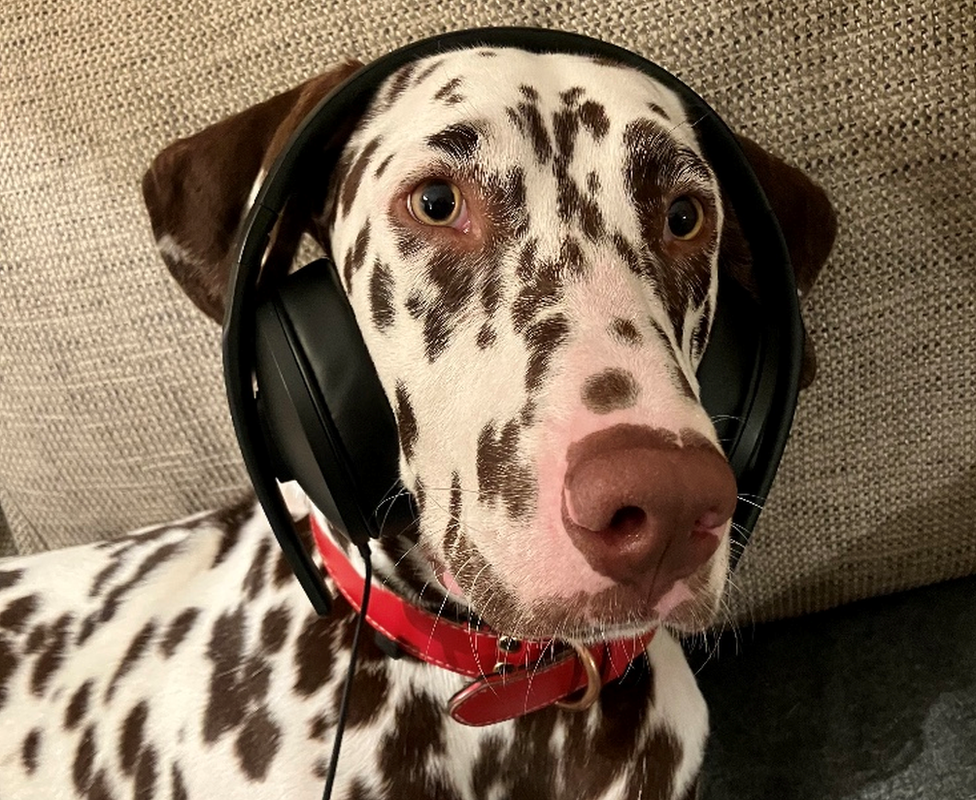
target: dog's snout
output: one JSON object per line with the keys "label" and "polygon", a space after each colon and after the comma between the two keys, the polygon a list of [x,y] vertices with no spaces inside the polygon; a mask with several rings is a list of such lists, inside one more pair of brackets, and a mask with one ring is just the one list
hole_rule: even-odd
{"label": "dog's snout", "polygon": [[663,593],[678,580],[688,576],[708,561],[719,545],[721,529],[729,520],[736,505],[736,483],[728,463],[714,446],[698,434],[687,433],[680,437],[663,430],[631,425],[620,425],[587,436],[570,449],[563,491],[563,521],[570,538],[594,570],[621,583],[633,584],[650,593]]}

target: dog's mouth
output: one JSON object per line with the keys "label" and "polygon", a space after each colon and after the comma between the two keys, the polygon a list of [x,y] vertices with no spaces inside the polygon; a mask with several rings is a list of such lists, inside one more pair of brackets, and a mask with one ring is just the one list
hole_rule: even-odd
{"label": "dog's mouth", "polygon": [[501,588],[490,574],[488,566],[483,566],[480,575],[474,577],[463,570],[457,575],[437,559],[431,559],[430,564],[439,588],[445,595],[447,606],[466,609],[469,619],[489,627],[500,634],[520,639],[575,641],[588,644],[640,635],[657,626],[663,626],[682,632],[700,631],[713,621],[718,601],[718,593],[710,586],[708,566],[704,567],[693,574],[662,587],[642,588],[631,585],[618,584],[594,593],[579,591],[569,597],[536,599],[529,603],[521,602],[511,589]]}

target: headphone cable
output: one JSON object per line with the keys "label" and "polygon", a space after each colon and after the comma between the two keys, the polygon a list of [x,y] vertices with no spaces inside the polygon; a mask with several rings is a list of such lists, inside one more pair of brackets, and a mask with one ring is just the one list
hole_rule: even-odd
{"label": "headphone cable", "polygon": [[348,667],[336,727],[330,763],[322,800],[330,800],[336,775],[338,762],[349,706],[359,646],[360,637],[367,611],[370,595],[372,574],[371,555],[368,543],[364,542],[358,547],[365,564],[364,583],[361,606],[355,626]]}

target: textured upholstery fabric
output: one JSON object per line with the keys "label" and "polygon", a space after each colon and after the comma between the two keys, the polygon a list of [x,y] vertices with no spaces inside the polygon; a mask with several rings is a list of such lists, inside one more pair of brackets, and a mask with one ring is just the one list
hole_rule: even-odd
{"label": "textured upholstery fabric", "polygon": [[146,0],[5,0],[0,14],[0,500],[13,541],[22,552],[77,543],[219,504],[238,493],[244,481],[219,382],[219,332],[182,296],[155,253],[139,191],[141,173],[163,145],[309,77],[342,56],[371,57],[426,34],[481,24],[525,24],[575,30],[636,49],[674,71],[702,93],[733,126],[804,169],[831,192],[841,223],[836,251],[806,306],[807,325],[820,353],[819,380],[802,398],[792,441],[765,514],[734,581],[728,608],[736,619],[786,616],[976,571],[976,216],[973,132],[976,116],[976,47],[971,0],[794,3],[595,0],[530,5],[504,0],[447,3],[401,0],[157,3]]}

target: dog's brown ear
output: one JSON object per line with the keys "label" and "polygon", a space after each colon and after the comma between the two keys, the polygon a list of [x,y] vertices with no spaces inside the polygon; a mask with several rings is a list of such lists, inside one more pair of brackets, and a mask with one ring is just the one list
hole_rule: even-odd
{"label": "dog's brown ear", "polygon": [[[740,136],[738,140],[766,195],[783,232],[801,298],[812,288],[831,251],[837,232],[836,215],[825,191],[798,169],[770,154],[750,139]],[[734,216],[731,212],[723,234],[721,259],[723,267],[747,287],[751,286],[751,257]],[[816,371],[816,356],[809,334],[805,341],[800,383],[804,389],[813,381]]]}
{"label": "dog's brown ear", "polygon": [[[197,306],[219,323],[223,319],[224,297],[229,277],[229,252],[260,173],[268,168],[295,128],[321,98],[363,65],[356,61],[346,61],[292,89],[219,122],[190,137],[177,140],[156,156],[141,184],[157,246],[170,272]],[[296,245],[299,232],[288,237],[288,246]]]}

